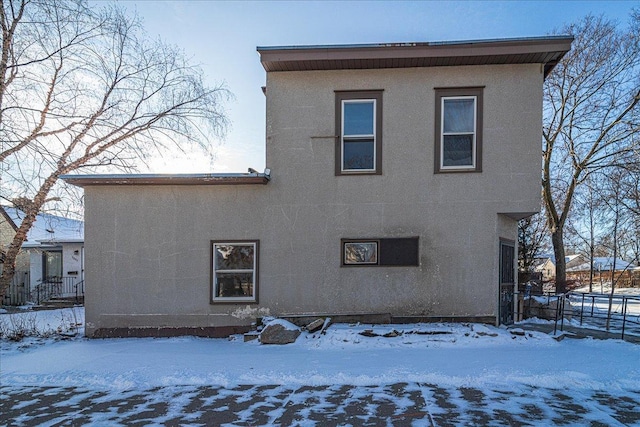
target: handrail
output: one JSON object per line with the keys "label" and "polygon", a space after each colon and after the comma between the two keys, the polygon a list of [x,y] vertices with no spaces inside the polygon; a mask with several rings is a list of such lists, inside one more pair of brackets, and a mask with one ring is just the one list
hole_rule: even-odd
{"label": "handrail", "polygon": [[44,280],[39,280],[32,294],[35,298],[37,304],[39,305],[41,302],[55,298],[67,296],[75,296],[76,302],[79,301],[80,296],[84,296],[84,279],[76,283],[77,277],[73,276],[57,276],[47,278]]}
{"label": "handrail", "polygon": [[[568,297],[577,296],[579,301],[580,319],[580,324],[582,327],[585,317],[608,320],[607,325],[607,332],[609,332],[611,325],[611,320],[621,321],[621,338],[624,339],[628,323],[640,325],[640,315],[630,314],[629,309],[629,303],[640,305],[640,296],[636,295],[608,294],[601,294],[590,292],[572,292],[568,293]],[[596,306],[599,301],[606,303],[607,309],[602,311]],[[621,311],[609,311],[609,302],[614,303]]]}

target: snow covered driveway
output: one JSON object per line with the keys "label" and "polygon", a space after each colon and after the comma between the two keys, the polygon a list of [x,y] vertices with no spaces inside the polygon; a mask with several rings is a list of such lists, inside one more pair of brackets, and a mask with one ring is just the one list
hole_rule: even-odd
{"label": "snow covered driveway", "polygon": [[567,390],[520,385],[500,388],[448,387],[419,383],[399,383],[387,385],[365,386],[336,385],[326,386],[245,385],[227,388],[218,386],[170,386],[120,391],[57,387],[0,387],[2,418],[11,426],[53,425],[102,426],[131,425],[210,426],[316,426],[385,426],[486,426],[508,425],[628,426],[640,424],[640,393],[620,390],[600,391],[580,389]]}
{"label": "snow covered driveway", "polygon": [[[415,425],[419,426],[472,425],[640,425],[640,345],[614,340],[556,340],[544,333],[529,331],[513,334],[509,330],[474,324],[362,325],[339,324],[330,326],[325,335],[303,333],[293,345],[267,346],[254,341],[245,343],[240,336],[229,339],[176,338],[166,339],[122,339],[86,340],[80,335],[68,340],[30,338],[19,342],[0,341],[0,425],[219,425],[242,426],[267,425]],[[84,313],[73,313],[74,322]]]}

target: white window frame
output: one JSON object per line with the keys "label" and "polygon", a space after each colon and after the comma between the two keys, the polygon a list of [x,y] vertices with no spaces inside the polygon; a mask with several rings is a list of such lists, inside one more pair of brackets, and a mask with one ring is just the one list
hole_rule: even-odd
{"label": "white window frame", "polygon": [[[258,241],[214,241],[211,243],[212,253],[212,263],[211,302],[257,302],[258,271],[257,267],[258,263],[258,252],[259,250]],[[253,247],[253,265],[251,269],[217,269],[216,260],[217,246],[249,246]],[[218,273],[250,273],[253,275],[252,292],[252,296],[238,297],[239,296],[223,297],[217,296],[218,278]]]}
{"label": "white window frame", "polygon": [[[477,121],[478,99],[477,95],[469,95],[467,96],[441,96],[440,123],[440,170],[446,171],[449,170],[476,170],[477,136]],[[445,106],[445,100],[461,100],[464,99],[473,99],[473,132],[457,132],[445,133],[444,128]],[[445,151],[444,146],[444,137],[452,135],[473,135],[472,144],[472,165],[462,165],[444,166],[444,160]]]}
{"label": "white window frame", "polygon": [[[340,165],[342,173],[367,173],[376,172],[377,157],[377,143],[376,139],[377,125],[376,121],[377,115],[377,100],[373,98],[367,98],[363,99],[343,99],[341,102],[341,153]],[[344,128],[345,120],[345,104],[355,104],[358,103],[373,103],[373,134],[367,134],[351,135],[345,136]],[[373,167],[370,169],[345,169],[344,155],[345,139],[349,142],[349,140],[353,140],[355,142],[360,139],[372,139],[373,153]]]}

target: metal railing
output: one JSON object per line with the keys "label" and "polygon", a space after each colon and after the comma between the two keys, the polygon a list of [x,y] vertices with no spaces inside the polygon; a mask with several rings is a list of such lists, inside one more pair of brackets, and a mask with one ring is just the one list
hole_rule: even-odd
{"label": "metal railing", "polygon": [[37,305],[54,298],[75,298],[75,302],[79,302],[81,297],[84,297],[84,280],[77,282],[77,277],[49,277],[39,283],[31,293],[32,299]]}
{"label": "metal railing", "polygon": [[[620,334],[621,339],[625,339],[625,335],[640,335],[640,295],[604,294],[571,291],[567,293],[561,294],[527,295],[523,305],[525,317],[537,317],[549,319],[554,322],[554,334],[565,329],[565,322],[569,322],[570,327],[578,327],[586,329],[600,331],[604,336],[608,336]],[[537,300],[537,304],[532,303]]]}
{"label": "metal railing", "polygon": [[605,329],[608,333],[612,330],[619,330],[623,340],[626,333],[630,327],[634,333],[640,333],[640,296],[634,295],[585,293],[581,292],[570,292],[566,297],[572,305],[574,310],[579,311],[580,325],[586,324],[599,329]]}
{"label": "metal railing", "polygon": [[[525,317],[539,317],[553,320],[557,320],[558,314],[558,305],[562,304],[561,297],[565,294],[547,293],[549,292],[541,293],[524,292],[523,313]],[[535,300],[538,304],[532,304]],[[540,315],[544,313],[546,315]]]}

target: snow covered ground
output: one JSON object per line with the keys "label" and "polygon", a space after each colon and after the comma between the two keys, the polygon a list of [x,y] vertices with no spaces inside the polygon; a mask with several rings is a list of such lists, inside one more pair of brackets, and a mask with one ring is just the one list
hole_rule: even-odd
{"label": "snow covered ground", "polygon": [[[12,325],[37,325],[49,338],[30,337],[20,341],[0,340],[0,382],[4,398],[36,386],[39,391],[51,386],[57,390],[80,390],[84,393],[101,393],[113,396],[152,390],[176,390],[181,387],[193,390],[211,387],[231,393],[251,387],[269,386],[294,392],[311,387],[329,394],[340,393],[340,386],[348,387],[350,397],[373,390],[385,397],[396,410],[406,410],[406,393],[421,386],[432,391],[420,395],[427,406],[435,388],[462,395],[464,390],[476,390],[485,397],[482,404],[486,411],[493,414],[524,407],[538,408],[542,401],[557,392],[587,409],[597,406],[597,413],[581,419],[602,422],[608,425],[632,425],[637,419],[616,417],[616,409],[600,402],[596,397],[604,393],[613,400],[628,399],[636,410],[640,402],[640,346],[619,340],[566,339],[558,341],[545,333],[492,327],[476,324],[351,325],[335,324],[327,328],[326,335],[303,333],[294,344],[279,346],[262,345],[257,341],[243,342],[241,335],[226,339],[208,339],[188,337],[161,339],[86,339],[82,336],[83,308],[0,315],[0,329],[5,331]],[[433,400],[429,423],[415,425],[439,425],[431,415],[447,408]],[[528,423],[543,425],[553,419],[554,415],[542,414]],[[503,392],[513,396],[512,404],[505,404],[504,400],[487,398]],[[388,391],[393,384],[403,384],[404,395]],[[302,417],[299,425],[315,425],[314,419]],[[16,413],[23,403],[14,402],[10,408]],[[88,418],[88,424],[100,425],[99,418]],[[276,418],[267,418],[265,424],[271,424]],[[153,419],[151,424],[163,422]]]}

